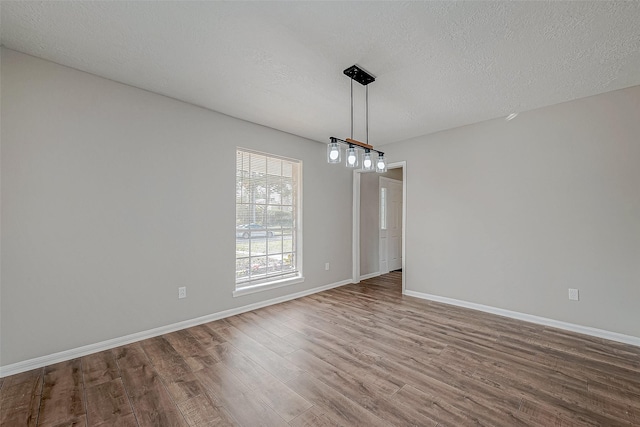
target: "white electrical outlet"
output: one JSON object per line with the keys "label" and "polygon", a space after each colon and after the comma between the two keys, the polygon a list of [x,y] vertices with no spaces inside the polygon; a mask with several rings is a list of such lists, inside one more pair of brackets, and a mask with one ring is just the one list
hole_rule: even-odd
{"label": "white electrical outlet", "polygon": [[569,288],[568,291],[569,299],[571,300],[578,301],[579,299],[579,291],[580,290],[576,289]]}
{"label": "white electrical outlet", "polygon": [[181,299],[186,298],[186,287],[179,287],[178,290],[178,298]]}
{"label": "white electrical outlet", "polygon": [[325,269],[326,271],[330,270],[330,265],[327,261],[327,263],[325,263]]}

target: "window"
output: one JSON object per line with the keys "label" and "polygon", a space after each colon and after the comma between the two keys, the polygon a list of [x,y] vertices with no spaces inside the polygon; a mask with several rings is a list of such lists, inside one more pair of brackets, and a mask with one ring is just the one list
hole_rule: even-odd
{"label": "window", "polygon": [[301,282],[301,242],[300,235],[301,165],[300,161],[243,149],[237,149],[236,184],[236,289],[234,296]]}

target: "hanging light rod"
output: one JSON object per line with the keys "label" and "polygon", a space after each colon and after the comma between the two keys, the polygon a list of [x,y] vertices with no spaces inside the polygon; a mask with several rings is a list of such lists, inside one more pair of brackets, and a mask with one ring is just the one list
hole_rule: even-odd
{"label": "hanging light rod", "polygon": [[[327,162],[335,164],[341,162],[341,150],[339,144],[349,145],[346,151],[346,166],[350,168],[357,168],[359,163],[358,160],[359,156],[356,147],[365,151],[362,154],[362,170],[369,171],[386,172],[387,169],[383,151],[376,150],[373,146],[369,144],[368,135],[368,118],[369,114],[368,101],[368,84],[375,82],[375,77],[357,65],[353,65],[342,72],[351,79],[351,138],[342,139],[335,137],[330,137],[330,141],[327,152]],[[366,143],[353,139],[353,82],[354,80],[364,86],[366,90]],[[372,151],[378,153],[378,157],[375,164],[371,156]]]}

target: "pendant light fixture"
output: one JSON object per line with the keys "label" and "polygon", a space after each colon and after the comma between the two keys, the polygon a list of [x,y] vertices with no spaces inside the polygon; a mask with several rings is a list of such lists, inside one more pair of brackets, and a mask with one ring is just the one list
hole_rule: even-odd
{"label": "pendant light fixture", "polygon": [[336,142],[332,141],[328,146],[327,153],[327,157],[328,163],[334,164],[342,162],[341,161],[341,150],[339,145],[338,142]]}
{"label": "pendant light fixture", "polygon": [[[359,167],[359,158],[362,157],[362,170],[367,171],[375,171],[380,173],[387,172],[387,167],[383,152],[375,149],[368,142],[368,84],[375,82],[375,77],[356,65],[354,65],[344,70],[344,74],[351,79],[351,134],[350,138],[342,139],[334,137],[330,137],[330,142],[327,149],[327,162],[333,164],[337,164],[341,162],[341,149],[340,144],[346,145],[345,160],[346,167],[355,169]],[[365,86],[366,95],[365,99],[366,107],[366,143],[353,139],[353,80]],[[377,153],[377,160],[373,158],[372,152]]]}
{"label": "pendant light fixture", "polygon": [[381,173],[387,172],[387,168],[383,153],[379,153],[378,159],[376,163],[376,172]]}
{"label": "pendant light fixture", "polygon": [[362,169],[366,171],[370,171],[374,170],[374,162],[372,158],[371,151],[372,150],[366,149],[363,155],[363,158]]}
{"label": "pendant light fixture", "polygon": [[346,166],[350,168],[356,168],[358,165],[358,154],[354,146],[352,145],[351,144],[347,150],[346,161]]}

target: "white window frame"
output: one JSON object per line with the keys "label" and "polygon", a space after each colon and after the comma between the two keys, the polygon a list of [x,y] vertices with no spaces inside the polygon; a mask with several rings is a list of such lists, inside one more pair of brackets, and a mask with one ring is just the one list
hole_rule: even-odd
{"label": "white window frame", "polygon": [[296,182],[296,194],[294,197],[294,216],[295,252],[295,273],[291,273],[291,276],[275,276],[241,282],[236,281],[233,296],[235,297],[297,284],[305,282],[302,270],[303,264],[302,214],[303,180],[303,162],[300,160],[240,147],[236,147],[236,180],[237,178],[237,156],[238,151],[250,154],[255,154],[285,161],[292,162],[297,164],[297,176],[294,178]]}

